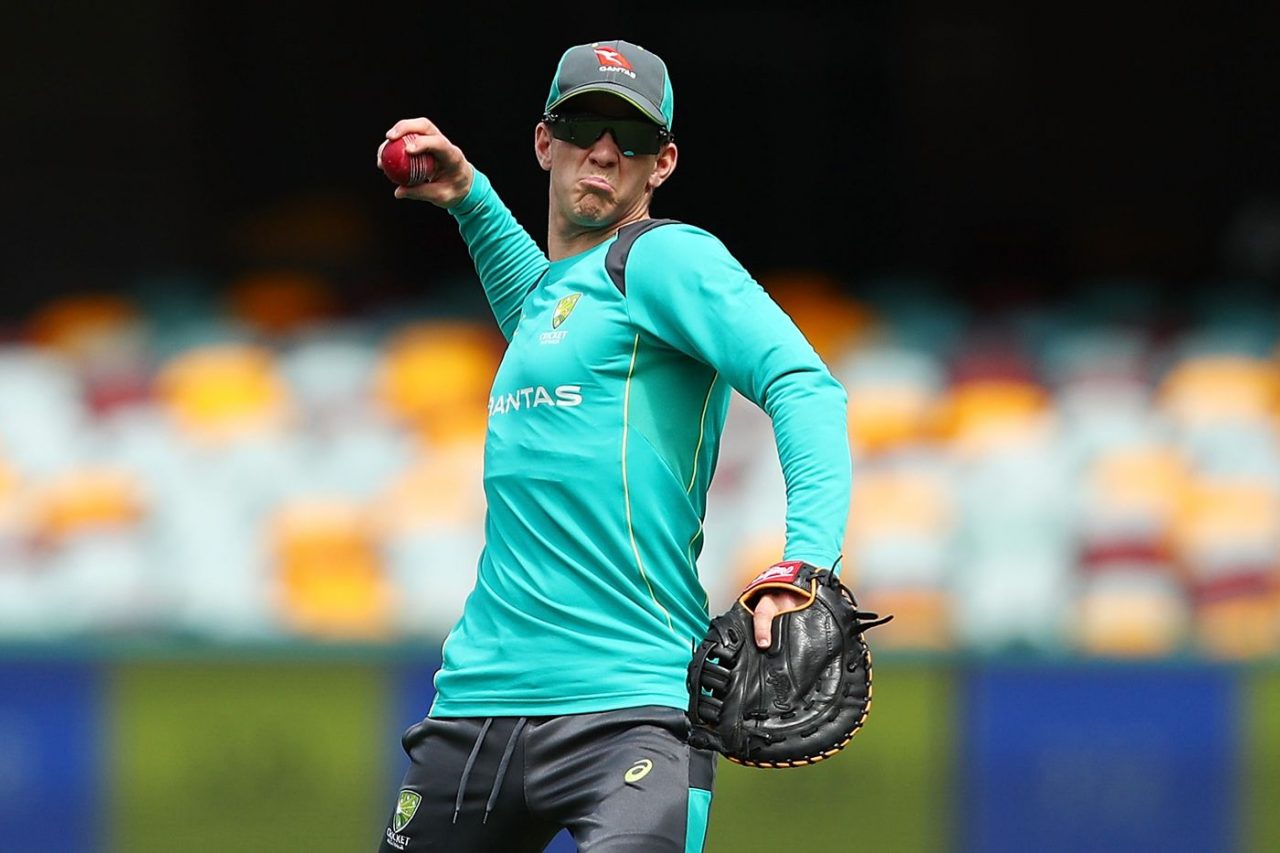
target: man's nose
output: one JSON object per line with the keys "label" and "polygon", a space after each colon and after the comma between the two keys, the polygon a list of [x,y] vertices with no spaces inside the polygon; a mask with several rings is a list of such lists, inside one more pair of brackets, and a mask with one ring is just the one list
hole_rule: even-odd
{"label": "man's nose", "polygon": [[589,156],[591,160],[602,165],[613,165],[621,156],[621,152],[611,130],[606,130],[592,145],[589,150]]}

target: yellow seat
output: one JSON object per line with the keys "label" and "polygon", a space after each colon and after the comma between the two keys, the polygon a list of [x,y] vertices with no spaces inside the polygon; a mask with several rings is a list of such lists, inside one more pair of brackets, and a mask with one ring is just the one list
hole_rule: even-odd
{"label": "yellow seat", "polygon": [[1175,447],[1164,445],[1148,445],[1115,449],[1104,452],[1095,459],[1088,470],[1086,481],[1092,497],[1107,509],[1118,512],[1137,512],[1171,520],[1185,496],[1189,481],[1189,473],[1184,459]]}
{"label": "yellow seat", "polygon": [[1158,584],[1128,585],[1107,583],[1105,578],[1095,578],[1093,582],[1086,585],[1076,604],[1077,614],[1073,620],[1077,643],[1083,652],[1094,655],[1118,657],[1156,657],[1171,654],[1186,641],[1189,622],[1188,608],[1181,590],[1170,580],[1165,587]]}
{"label": "yellow seat", "polygon": [[848,419],[851,448],[860,455],[872,455],[929,439],[929,430],[935,404],[933,397],[926,389],[917,386],[902,385],[897,386],[861,388],[849,394]]}
{"label": "yellow seat", "polygon": [[1082,482],[1088,517],[1099,521],[1108,520],[1127,530],[1123,542],[1103,540],[1087,542],[1083,559],[1088,562],[1106,558],[1107,551],[1120,544],[1122,551],[1144,550],[1154,558],[1166,559],[1174,547],[1172,540],[1175,523],[1187,498],[1191,475],[1184,458],[1176,447],[1151,443],[1143,446],[1123,447],[1103,451],[1088,465]]}
{"label": "yellow seat", "polygon": [[1210,559],[1216,553],[1232,552],[1237,553],[1274,554],[1276,541],[1280,541],[1280,484],[1259,480],[1202,480],[1193,482],[1186,491],[1172,534],[1178,557],[1194,571],[1197,564]]}
{"label": "yellow seat", "polygon": [[271,353],[263,348],[241,345],[221,345],[194,349],[179,356],[164,367],[157,380],[158,395],[179,426],[192,438],[199,440],[224,440],[278,428],[285,422],[288,412],[287,389],[278,372]]}
{"label": "yellow seat", "polygon": [[33,498],[33,530],[42,541],[56,542],[83,532],[131,527],[144,515],[145,503],[142,487],[136,476],[130,472],[111,468],[85,468],[71,471],[35,486]]}
{"label": "yellow seat", "polygon": [[1052,400],[1044,389],[1032,383],[1016,380],[994,379],[978,379],[965,382],[950,389],[937,409],[935,427],[937,436],[961,453],[967,455],[1042,439],[1052,416]]}
{"label": "yellow seat", "polygon": [[0,505],[3,505],[7,500],[11,500],[17,492],[18,486],[18,473],[8,463],[4,457],[0,455]]}
{"label": "yellow seat", "polygon": [[341,638],[376,638],[388,635],[391,593],[368,517],[360,507],[345,501],[318,500],[296,500],[279,509],[268,523],[283,618],[292,629],[303,634]]}
{"label": "yellow seat", "polygon": [[0,535],[15,528],[19,519],[19,498],[20,480],[17,471],[7,463],[4,457],[0,454]]}
{"label": "yellow seat", "polygon": [[487,421],[488,397],[502,352],[502,340],[486,325],[450,322],[416,324],[397,334],[389,343],[377,371],[376,390],[378,400],[389,412],[432,444],[467,443],[483,437]]}
{"label": "yellow seat", "polygon": [[1191,426],[1235,420],[1263,420],[1273,418],[1280,409],[1280,364],[1271,361],[1232,355],[1191,357],[1177,365],[1164,379],[1159,387],[1158,400],[1160,407],[1180,423]]}

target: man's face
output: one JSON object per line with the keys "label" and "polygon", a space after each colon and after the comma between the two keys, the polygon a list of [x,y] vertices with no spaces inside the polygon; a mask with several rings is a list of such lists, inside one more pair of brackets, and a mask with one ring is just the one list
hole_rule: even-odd
{"label": "man's face", "polygon": [[[535,151],[542,166],[550,172],[552,204],[569,223],[586,228],[606,227],[630,214],[647,208],[650,191],[665,180],[675,166],[675,146],[669,143],[657,154],[625,156],[611,133],[605,133],[585,149],[572,142],[552,138],[546,124],[539,124],[535,138]],[[637,110],[621,99],[605,93],[586,93],[570,100],[556,111],[561,115],[582,114],[630,119],[644,118]]]}

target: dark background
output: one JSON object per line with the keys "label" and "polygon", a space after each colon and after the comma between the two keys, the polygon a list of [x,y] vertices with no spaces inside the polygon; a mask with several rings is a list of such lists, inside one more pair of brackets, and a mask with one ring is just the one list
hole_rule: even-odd
{"label": "dark background", "polygon": [[708,227],[753,271],[801,265],[829,270],[856,291],[859,279],[884,271],[931,272],[971,301],[1060,293],[1091,275],[1150,275],[1168,295],[1234,271],[1224,248],[1240,215],[1277,198],[1280,3],[1078,5],[910,0],[811,10],[792,4],[723,7],[628,4],[625,11],[566,4],[510,8],[484,4],[467,13],[433,3],[319,5],[125,0],[114,3],[5,4],[3,15],[3,202],[0,315],[11,320],[53,294],[127,287],[141,276],[195,271],[217,282],[262,262],[293,261],[287,241],[255,238],[255,221],[331,210],[343,247],[320,259],[351,298],[397,288],[430,293],[470,266],[451,219],[428,206],[395,201],[373,158],[383,132],[398,118],[427,114],[484,170],[540,243],[545,239],[545,178],[531,156],[531,134],[560,52],[575,43],[623,36],[663,55],[672,73],[681,157],[677,178],[659,193],[654,212]]}

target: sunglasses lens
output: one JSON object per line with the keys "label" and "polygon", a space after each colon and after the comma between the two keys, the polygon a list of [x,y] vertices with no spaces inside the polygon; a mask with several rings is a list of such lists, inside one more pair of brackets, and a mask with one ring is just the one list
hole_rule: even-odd
{"label": "sunglasses lens", "polygon": [[624,153],[630,151],[635,153],[648,155],[657,153],[660,147],[659,130],[655,125],[637,122],[631,122],[624,124],[620,123],[614,126],[613,130],[615,139]]}
{"label": "sunglasses lens", "polygon": [[605,132],[611,132],[619,148],[625,156],[657,154],[663,142],[661,128],[648,122],[582,117],[567,117],[554,120],[550,124],[553,137],[584,148],[591,147]]}

